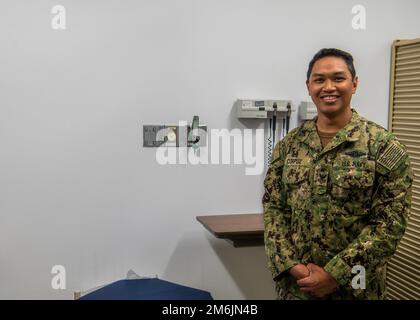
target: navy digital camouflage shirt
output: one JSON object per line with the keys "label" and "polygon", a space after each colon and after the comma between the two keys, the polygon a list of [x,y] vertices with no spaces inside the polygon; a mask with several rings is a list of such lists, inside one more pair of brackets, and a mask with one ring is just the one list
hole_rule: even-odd
{"label": "navy digital camouflage shirt", "polygon": [[[398,141],[393,134],[376,124],[365,119],[352,110],[353,114],[350,122],[323,148],[316,128],[316,119],[304,122],[300,127],[293,130],[281,141],[277,144],[264,183],[265,191],[263,199],[265,232],[264,237],[269,268],[276,283],[276,288],[280,299],[306,299],[311,298],[300,291],[295,279],[287,272],[293,265],[313,263],[322,267],[334,277],[339,284],[339,289],[327,298],[332,299],[384,299],[385,293],[386,265],[396,248],[405,231],[411,198],[411,188],[413,176],[405,146]],[[352,280],[355,275],[351,269],[356,266],[363,266],[366,272],[365,289],[353,289]]]}

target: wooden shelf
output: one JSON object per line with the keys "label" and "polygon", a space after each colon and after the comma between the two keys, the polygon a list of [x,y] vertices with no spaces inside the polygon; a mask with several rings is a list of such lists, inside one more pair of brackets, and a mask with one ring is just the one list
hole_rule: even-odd
{"label": "wooden shelf", "polygon": [[232,242],[234,247],[255,246],[264,245],[264,233],[263,214],[230,214],[228,215],[197,216],[196,219],[210,232],[216,237],[221,239],[225,239]]}

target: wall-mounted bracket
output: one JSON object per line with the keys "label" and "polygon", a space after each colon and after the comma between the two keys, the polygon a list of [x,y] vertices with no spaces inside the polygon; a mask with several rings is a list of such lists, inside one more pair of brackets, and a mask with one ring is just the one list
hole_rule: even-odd
{"label": "wall-mounted bracket", "polygon": [[179,121],[178,125],[143,125],[143,147],[157,147],[161,146],[170,147],[193,147],[194,150],[207,145],[207,125],[199,123],[199,117],[194,115],[192,123],[187,123],[187,121]]}

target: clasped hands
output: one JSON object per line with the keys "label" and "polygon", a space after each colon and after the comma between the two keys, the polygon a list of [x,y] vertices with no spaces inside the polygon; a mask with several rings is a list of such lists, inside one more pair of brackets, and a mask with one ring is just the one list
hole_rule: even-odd
{"label": "clasped hands", "polygon": [[289,273],[296,279],[301,291],[317,298],[322,298],[333,292],[338,289],[338,284],[336,280],[332,277],[330,273],[326,272],[323,268],[315,264],[309,263],[308,265],[300,264],[296,265],[289,270]]}

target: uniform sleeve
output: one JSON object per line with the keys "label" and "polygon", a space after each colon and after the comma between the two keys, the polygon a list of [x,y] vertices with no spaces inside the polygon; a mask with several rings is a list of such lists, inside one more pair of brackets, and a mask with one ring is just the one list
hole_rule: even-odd
{"label": "uniform sleeve", "polygon": [[278,276],[283,276],[285,271],[295,265],[299,264],[295,257],[295,252],[291,240],[291,233],[290,229],[291,221],[291,211],[287,209],[286,202],[286,193],[281,179],[284,162],[284,157],[281,142],[279,142],[273,152],[273,160],[268,170],[264,183],[264,189],[263,204],[264,212],[263,216],[265,229],[264,234],[265,248],[268,258],[268,265],[274,280],[279,280]]}
{"label": "uniform sleeve", "polygon": [[352,290],[351,284],[352,278],[356,275],[351,273],[354,266],[359,265],[364,266],[366,273],[366,286],[375,276],[375,270],[379,263],[387,262],[395,251],[398,243],[404,234],[411,202],[411,187],[413,179],[413,175],[410,165],[410,161],[404,146],[397,141],[393,141],[384,146],[376,161],[376,179],[377,183],[372,198],[371,212],[368,224],[351,244],[327,263],[324,269],[331,274],[344,289],[349,289],[356,298],[361,290]]}

